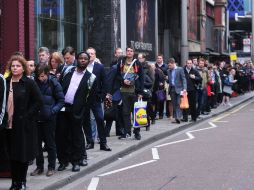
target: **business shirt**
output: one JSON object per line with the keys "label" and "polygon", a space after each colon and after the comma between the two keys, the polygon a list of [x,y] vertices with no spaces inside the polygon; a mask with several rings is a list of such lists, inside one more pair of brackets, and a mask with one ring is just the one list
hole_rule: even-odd
{"label": "business shirt", "polygon": [[69,87],[65,96],[65,103],[73,104],[75,95],[79,86],[80,83],[86,71],[85,69],[83,72],[78,72],[75,70],[71,79],[71,81]]}
{"label": "business shirt", "polygon": [[94,61],[93,62],[88,64],[87,69],[90,73],[93,73]]}

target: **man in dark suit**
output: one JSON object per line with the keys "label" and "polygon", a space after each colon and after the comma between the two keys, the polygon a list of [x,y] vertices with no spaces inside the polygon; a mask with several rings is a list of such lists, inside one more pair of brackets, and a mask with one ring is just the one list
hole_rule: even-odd
{"label": "man in dark suit", "polygon": [[86,136],[87,144],[86,149],[93,149],[94,147],[94,140],[92,134],[96,129],[96,126],[92,125],[91,125],[90,116],[90,109],[91,110],[94,116],[96,121],[98,134],[100,141],[100,150],[109,151],[111,151],[107,144],[106,135],[106,129],[104,123],[104,116],[102,107],[102,103],[104,100],[106,95],[107,87],[105,70],[103,65],[95,61],[96,57],[96,51],[94,48],[90,47],[85,51],[89,54],[90,58],[90,61],[87,70],[95,75],[97,80],[96,91],[95,95],[89,105],[89,109],[85,112],[85,118],[83,128]]}
{"label": "man in dark suit", "polygon": [[[82,160],[82,156],[87,154],[83,148],[85,142],[83,133],[82,128],[82,124],[84,117],[84,113],[88,108],[90,97],[94,97],[96,86],[96,76],[86,70],[90,57],[86,52],[80,52],[77,56],[78,61],[77,66],[71,69],[62,79],[61,83],[65,97],[65,106],[61,111],[59,115],[59,122],[57,127],[56,134],[57,153],[60,164],[57,171],[63,171],[66,167],[70,160],[73,166],[71,171],[75,172],[80,171],[80,160]],[[82,164],[82,166],[87,165],[86,159]]]}
{"label": "man in dark suit", "polygon": [[173,113],[175,120],[174,124],[175,123],[181,124],[180,123],[180,119],[182,116],[182,112],[180,108],[180,97],[181,93],[186,93],[187,85],[185,76],[183,68],[179,67],[177,67],[175,62],[174,58],[170,58],[168,62],[168,66],[169,68],[168,72],[169,90],[173,105]]}
{"label": "man in dark suit", "polygon": [[64,64],[60,65],[59,68],[58,68],[56,73],[60,73],[60,77],[59,74],[57,77],[63,78],[66,73],[68,73],[68,70],[78,65],[77,64],[75,57],[76,54],[74,48],[70,46],[68,46],[66,47],[62,50],[62,54],[64,58]]}
{"label": "man in dark suit", "polygon": [[196,86],[202,82],[202,78],[199,73],[194,67],[193,63],[191,59],[188,59],[186,62],[186,66],[184,67],[184,71],[187,83],[187,93],[189,105],[189,109],[184,109],[183,112],[183,121],[186,122],[188,121],[188,116],[190,112],[191,114],[192,121],[196,122],[197,113],[196,104],[197,88]]}

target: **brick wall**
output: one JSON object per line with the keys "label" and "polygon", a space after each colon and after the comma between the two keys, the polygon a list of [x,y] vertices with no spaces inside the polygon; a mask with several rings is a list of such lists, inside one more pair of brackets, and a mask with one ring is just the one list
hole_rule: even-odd
{"label": "brick wall", "polygon": [[19,5],[20,5],[18,0],[12,1],[7,0],[3,0],[2,3],[2,23],[1,28],[2,42],[1,44],[2,54],[0,58],[3,70],[11,54],[15,51],[19,51],[19,41],[22,37],[19,37],[19,31],[22,31],[22,29],[19,29],[19,21],[23,19],[18,19],[20,14],[21,10],[19,10]]}
{"label": "brick wall", "polygon": [[35,30],[34,7],[34,0],[27,0],[29,1],[25,1],[25,55],[27,59],[34,59],[35,53]]}

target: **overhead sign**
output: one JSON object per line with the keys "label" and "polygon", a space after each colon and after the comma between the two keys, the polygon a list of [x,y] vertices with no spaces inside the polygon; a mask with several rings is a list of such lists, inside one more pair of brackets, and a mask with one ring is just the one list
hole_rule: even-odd
{"label": "overhead sign", "polygon": [[237,59],[237,54],[235,53],[231,53],[230,56],[230,60],[232,61],[236,61]]}
{"label": "overhead sign", "polygon": [[247,38],[243,39],[243,52],[251,52],[251,42],[250,38]]}

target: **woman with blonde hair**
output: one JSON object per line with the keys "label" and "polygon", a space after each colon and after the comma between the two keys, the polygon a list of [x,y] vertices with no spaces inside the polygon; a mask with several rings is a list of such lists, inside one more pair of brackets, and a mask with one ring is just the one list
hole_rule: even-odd
{"label": "woman with blonde hair", "polygon": [[60,75],[60,73],[59,69],[60,65],[64,64],[64,59],[61,53],[59,52],[53,52],[50,57],[49,62],[49,64],[50,74],[55,75],[58,79]]}

